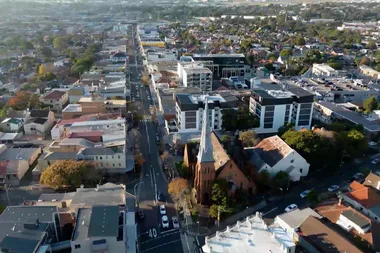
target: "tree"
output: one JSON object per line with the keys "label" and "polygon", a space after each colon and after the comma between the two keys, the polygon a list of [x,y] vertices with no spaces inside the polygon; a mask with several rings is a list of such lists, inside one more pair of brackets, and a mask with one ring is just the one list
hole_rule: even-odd
{"label": "tree", "polygon": [[212,205],[211,206],[209,210],[209,216],[212,218],[217,219],[218,217],[218,212],[219,206],[214,204]]}
{"label": "tree", "polygon": [[177,201],[184,197],[185,195],[189,193],[189,185],[188,180],[187,180],[183,178],[175,178],[169,183],[168,188],[168,193],[172,196],[173,200]]}
{"label": "tree", "polygon": [[283,49],[282,51],[281,49],[280,56],[283,57],[287,57],[293,55],[293,51],[290,49]]}
{"label": "tree", "polygon": [[377,49],[377,46],[375,41],[374,40],[370,40],[366,45],[366,48],[369,49],[373,50]]}
{"label": "tree", "polygon": [[289,122],[287,123],[278,129],[278,136],[282,136],[285,132],[294,128],[294,124]]}
{"label": "tree", "polygon": [[52,55],[52,50],[48,47],[40,47],[37,49],[37,53],[41,55],[46,58],[50,58]]}
{"label": "tree", "polygon": [[339,62],[335,61],[332,61],[328,62],[328,65],[334,69],[337,70],[341,70],[343,68],[343,64]]}
{"label": "tree", "polygon": [[228,184],[226,180],[218,180],[214,182],[212,189],[211,198],[214,204],[220,205],[225,207],[227,202],[228,188]]}
{"label": "tree", "polygon": [[296,38],[295,37],[293,42],[295,45],[302,46],[306,44],[304,37],[298,36]]}
{"label": "tree", "polygon": [[138,152],[138,153],[134,155],[134,159],[136,164],[141,168],[143,165],[145,161],[141,152]]}
{"label": "tree", "polygon": [[367,139],[364,134],[356,129],[351,129],[350,131],[338,133],[337,138],[338,146],[342,148],[343,151],[345,156],[348,157],[353,158],[360,157],[368,147]]}
{"label": "tree", "polygon": [[281,171],[277,173],[274,178],[274,182],[277,187],[284,187],[288,185],[290,178],[288,173],[284,171]]}
{"label": "tree", "polygon": [[68,42],[67,38],[63,37],[58,37],[60,36],[56,37],[55,37],[53,41],[53,45],[55,49],[63,50],[63,49],[67,48],[68,44]]}
{"label": "tree", "polygon": [[99,171],[95,169],[94,163],[86,161],[65,160],[55,162],[43,171],[40,179],[40,183],[56,189],[60,188],[64,188],[68,187],[77,188],[82,184],[89,186],[93,186],[98,183],[101,179],[101,175]]}
{"label": "tree", "polygon": [[142,85],[148,86],[149,84],[149,77],[147,76],[143,76],[141,80],[141,82],[144,84]]}
{"label": "tree", "polygon": [[238,110],[230,109],[223,110],[222,121],[222,128],[227,131],[243,130],[255,128],[255,127],[259,126],[259,122],[255,116],[245,108],[239,108]]}
{"label": "tree", "polygon": [[367,112],[371,112],[377,108],[378,106],[378,104],[374,96],[372,96],[368,98],[363,101],[363,109]]}
{"label": "tree", "polygon": [[44,66],[41,64],[40,66],[39,64],[38,71],[38,75],[42,75],[45,74]]}
{"label": "tree", "polygon": [[308,202],[312,204],[314,204],[318,203],[318,194],[313,188],[307,195],[306,197]]}
{"label": "tree", "polygon": [[224,134],[223,136],[222,134],[221,141],[224,142],[230,142],[233,138],[230,136],[226,134]]}
{"label": "tree", "polygon": [[16,92],[16,96],[11,98],[8,102],[8,106],[14,110],[19,111],[29,108],[29,102],[31,97],[31,93],[21,91],[17,93]]}
{"label": "tree", "polygon": [[34,46],[30,41],[24,40],[23,40],[20,45],[21,49],[25,50],[29,50],[34,48]]}
{"label": "tree", "polygon": [[239,137],[239,140],[241,140],[245,148],[246,147],[252,147],[258,144],[259,143],[259,139],[257,138],[256,134],[253,130],[249,130],[249,131],[242,132]]}

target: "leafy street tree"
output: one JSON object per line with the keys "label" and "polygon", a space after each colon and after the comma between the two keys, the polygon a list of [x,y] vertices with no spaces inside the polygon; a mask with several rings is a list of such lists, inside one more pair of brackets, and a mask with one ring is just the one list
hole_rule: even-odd
{"label": "leafy street tree", "polygon": [[227,131],[243,130],[250,129],[254,128],[259,126],[259,122],[255,116],[250,112],[246,109],[240,108],[238,110],[230,109],[223,110],[222,121],[222,128]]}
{"label": "leafy street tree", "polygon": [[177,201],[179,200],[187,194],[189,193],[189,185],[188,180],[187,180],[183,178],[175,178],[169,183],[168,188],[168,192],[172,197],[175,201]]}
{"label": "leafy street tree", "polygon": [[58,161],[54,163],[44,170],[41,176],[40,181],[41,185],[46,185],[55,189],[68,187],[77,188],[82,184],[89,186],[93,186],[98,183],[101,179],[101,174],[99,170],[97,170],[92,162],[82,161],[68,160],[63,161]]}
{"label": "leafy street tree", "polygon": [[282,136],[286,131],[293,129],[294,125],[294,124],[289,122],[287,123],[283,126],[278,129],[278,136]]}
{"label": "leafy street tree", "polygon": [[147,76],[143,76],[141,80],[141,82],[144,84],[142,85],[148,86],[149,84],[149,77]]}
{"label": "leafy street tree", "polygon": [[53,43],[54,48],[57,49],[62,50],[68,47],[68,42],[67,38],[58,36],[54,38]]}
{"label": "leafy street tree", "polygon": [[260,140],[257,138],[256,134],[253,130],[249,130],[249,131],[242,132],[239,137],[239,138],[242,142],[245,148],[246,147],[252,147],[258,144]]}
{"label": "leafy street tree", "polygon": [[308,202],[312,204],[314,204],[318,203],[318,194],[313,188],[307,195],[306,197]]}
{"label": "leafy street tree", "polygon": [[209,216],[212,218],[217,219],[218,217],[218,207],[219,209],[218,205],[214,205],[216,204],[212,205],[211,206],[209,210]]}
{"label": "leafy street tree", "polygon": [[343,154],[347,157],[353,158],[360,157],[363,153],[368,147],[367,139],[364,134],[356,129],[352,129],[352,130],[346,132],[342,132],[338,133],[336,137],[338,145],[339,148],[340,146],[343,150]]}
{"label": "leafy street tree", "polygon": [[134,157],[135,163],[141,168],[143,165],[145,161],[141,152],[139,152],[135,154]]}
{"label": "leafy street tree", "polygon": [[280,55],[281,57],[285,57],[293,55],[293,51],[290,49],[283,49],[282,51],[281,49]]}
{"label": "leafy street tree", "polygon": [[212,189],[211,198],[214,204],[220,205],[225,207],[226,206],[228,191],[228,184],[226,180],[218,180],[214,182]]}
{"label": "leafy street tree", "polygon": [[368,98],[363,101],[363,109],[367,112],[371,112],[377,108],[378,104],[374,96],[372,96]]}
{"label": "leafy street tree", "polygon": [[298,36],[294,38],[293,42],[295,45],[302,46],[306,44],[304,37]]}
{"label": "leafy street tree", "polygon": [[277,173],[274,178],[274,182],[277,187],[286,187],[289,182],[290,178],[288,173],[283,171],[281,171]]}
{"label": "leafy street tree", "polygon": [[19,111],[24,110],[28,108],[33,108],[37,106],[39,102],[39,96],[36,94],[31,93],[23,91],[19,91],[21,92],[16,93],[16,96],[11,98],[8,103],[8,106],[14,110]]}

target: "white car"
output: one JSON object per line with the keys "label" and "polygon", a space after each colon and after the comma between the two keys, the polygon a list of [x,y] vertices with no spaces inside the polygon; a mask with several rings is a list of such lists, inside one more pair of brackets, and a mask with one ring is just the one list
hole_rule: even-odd
{"label": "white car", "polygon": [[290,205],[285,208],[285,212],[289,212],[294,210],[298,208],[299,207],[295,204],[292,204]]}
{"label": "white car", "polygon": [[169,228],[169,221],[167,216],[165,215],[163,216],[162,217],[162,227],[165,228]]}
{"label": "white car", "polygon": [[337,185],[333,185],[329,187],[328,190],[329,192],[333,192],[339,189],[339,186]]}
{"label": "white car", "polygon": [[165,215],[166,213],[166,207],[164,205],[160,205],[160,213],[161,215]]}
{"label": "white car", "polygon": [[304,191],[300,194],[301,199],[302,198],[308,197],[306,196],[312,191],[310,190],[306,190]]}
{"label": "white car", "polygon": [[372,141],[371,141],[367,144],[370,146],[375,146],[378,144],[376,142]]}
{"label": "white car", "polygon": [[172,217],[173,228],[179,228],[180,227],[179,222],[177,217]]}
{"label": "white car", "polygon": [[378,164],[380,161],[380,159],[374,159],[374,161],[373,159],[371,163],[374,164]]}

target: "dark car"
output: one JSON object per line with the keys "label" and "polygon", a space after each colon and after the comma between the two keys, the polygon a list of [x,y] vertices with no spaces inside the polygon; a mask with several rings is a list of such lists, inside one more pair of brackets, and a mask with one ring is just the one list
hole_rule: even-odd
{"label": "dark car", "polygon": [[165,195],[161,192],[160,191],[157,195],[158,202],[159,201],[165,201]]}
{"label": "dark car", "polygon": [[145,217],[144,212],[141,210],[140,209],[137,213],[137,216],[139,220],[143,220]]}

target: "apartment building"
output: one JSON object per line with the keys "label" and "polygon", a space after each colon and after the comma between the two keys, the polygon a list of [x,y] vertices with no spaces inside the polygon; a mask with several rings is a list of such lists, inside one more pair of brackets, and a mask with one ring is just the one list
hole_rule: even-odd
{"label": "apartment building", "polygon": [[218,79],[223,77],[227,78],[231,76],[245,77],[245,58],[244,54],[194,54],[192,57],[194,61],[200,61],[206,67],[212,71],[213,77]]}
{"label": "apartment building", "polygon": [[225,109],[233,109],[237,110],[238,106],[238,102],[237,98],[233,95],[230,92],[225,93],[210,95],[182,94],[176,94],[176,103],[175,107],[176,111],[176,124],[178,129],[178,133],[183,133],[200,132],[202,128],[203,114],[206,102],[208,105],[208,114],[211,130],[220,130],[222,127],[222,111]]}
{"label": "apartment building", "polygon": [[192,62],[179,62],[178,65],[177,71],[179,78],[180,83],[185,87],[197,87],[201,89],[203,91],[211,91],[212,89],[212,81],[213,79],[211,70],[205,67],[201,64]]}
{"label": "apartment building", "polygon": [[285,86],[273,83],[267,84],[261,83],[258,89],[253,89],[250,99],[249,110],[259,118],[260,122],[260,126],[254,130],[258,133],[273,133],[277,132],[279,128],[287,123],[293,123],[297,130],[305,128],[310,130],[314,105],[313,101],[314,99],[314,95],[307,91],[296,86],[290,85]]}
{"label": "apartment building", "polygon": [[118,253],[126,251],[125,246],[124,226],[126,223],[125,216],[125,212],[121,211],[120,210],[119,206],[94,206],[91,208],[81,208],[78,210],[76,220],[77,220],[75,228],[70,242],[71,246],[71,251],[74,253],[108,252],[109,253]]}
{"label": "apartment building", "polygon": [[333,68],[331,67],[327,64],[318,64],[314,63],[312,69],[312,74],[316,76],[334,77],[335,77],[339,76],[339,72]]}

